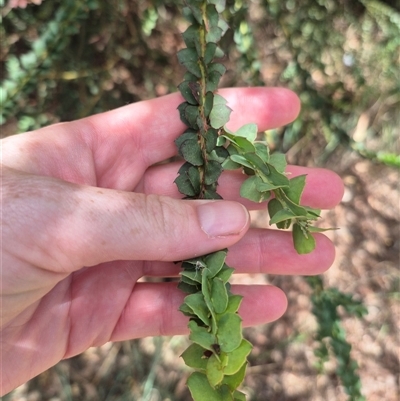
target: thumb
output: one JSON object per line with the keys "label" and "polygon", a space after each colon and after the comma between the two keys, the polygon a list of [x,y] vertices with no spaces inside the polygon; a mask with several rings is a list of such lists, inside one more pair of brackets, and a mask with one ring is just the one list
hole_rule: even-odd
{"label": "thumb", "polygon": [[[13,242],[8,235],[8,245],[25,258],[29,255],[31,263],[65,272],[92,265],[114,260],[149,260],[172,261],[185,259],[218,250],[232,245],[242,238],[249,226],[249,214],[243,205],[233,201],[179,200],[167,197],[126,192],[73,184],[48,177],[17,174],[18,184],[13,178],[11,194],[7,189],[3,191],[3,217],[8,218],[12,227],[12,233],[18,233]],[[3,185],[8,181],[3,179]]]}

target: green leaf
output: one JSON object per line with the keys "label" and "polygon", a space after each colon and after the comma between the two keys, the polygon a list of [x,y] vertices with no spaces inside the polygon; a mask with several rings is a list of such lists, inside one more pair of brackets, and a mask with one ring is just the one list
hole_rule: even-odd
{"label": "green leaf", "polygon": [[224,35],[229,28],[229,25],[228,24],[224,19],[220,18],[218,22],[218,26],[222,31],[222,35]]}
{"label": "green leaf", "polygon": [[180,273],[182,277],[186,277],[195,282],[198,282],[200,285],[202,282],[201,271],[196,270],[194,271],[189,271],[185,270]]}
{"label": "green leaf", "polygon": [[284,154],[280,153],[273,153],[270,157],[269,164],[273,165],[278,172],[283,173],[284,173],[287,165],[286,159]]}
{"label": "green leaf", "polygon": [[258,130],[257,124],[251,123],[243,126],[237,130],[234,134],[236,136],[242,137],[246,138],[249,142],[253,143],[256,139]]}
{"label": "green leaf", "polygon": [[225,9],[226,4],[226,0],[210,0],[209,2],[212,4],[214,4],[216,9],[218,13],[222,13]]}
{"label": "green leaf", "polygon": [[[199,289],[199,283],[190,279],[189,277],[181,276],[180,278],[180,282],[190,285],[198,289]],[[194,291],[189,291],[189,294],[193,294],[196,292]],[[200,290],[196,291],[198,292]]]}
{"label": "green leaf", "polygon": [[206,125],[204,124],[204,120],[202,115],[201,114],[201,110],[199,107],[198,112],[199,112],[196,117],[195,125],[201,133],[206,131]]}
{"label": "green leaf", "polygon": [[214,57],[219,59],[224,57],[225,55],[224,51],[219,47],[217,45],[216,53],[215,51],[215,55]]}
{"label": "green leaf", "polygon": [[[193,286],[197,286],[200,284],[197,281],[193,280],[190,278],[184,275],[181,275],[180,280],[185,283]],[[200,272],[198,275],[200,276]]]}
{"label": "green leaf", "polygon": [[223,170],[235,170],[241,167],[241,165],[233,161],[232,161],[230,157],[228,157],[222,164],[222,165]]}
{"label": "green leaf", "polygon": [[243,366],[247,362],[247,357],[250,353],[252,349],[252,345],[248,340],[243,339],[239,347],[230,353],[228,353],[228,363],[224,370],[224,375],[229,375],[236,374]]}
{"label": "green leaf", "polygon": [[46,51],[46,39],[44,38],[44,34],[42,37],[40,37],[33,42],[32,45],[32,49],[36,56],[41,57]]}
{"label": "green leaf", "polygon": [[243,154],[244,153],[248,153],[255,152],[255,148],[253,144],[250,141],[243,137],[237,136],[228,132],[226,128],[224,128],[225,131],[222,136],[226,138],[233,144],[237,151],[237,153]]}
{"label": "green leaf", "polygon": [[306,208],[299,205],[294,202],[287,196],[285,192],[281,191],[281,195],[286,205],[296,216],[300,218],[305,219],[308,217],[309,213]]}
{"label": "green leaf", "polygon": [[269,149],[267,145],[265,143],[261,142],[255,142],[254,144],[256,153],[263,161],[264,163],[268,163],[270,162]]}
{"label": "green leaf", "polygon": [[289,186],[289,180],[285,174],[278,171],[273,165],[268,163],[267,165],[269,170],[269,174],[267,175],[265,174],[264,176],[268,182],[278,187]]}
{"label": "green leaf", "polygon": [[206,91],[209,92],[213,92],[217,90],[218,88],[219,82],[222,76],[219,72],[215,71],[212,71],[207,73]]}
{"label": "green leaf", "polygon": [[271,182],[266,182],[260,179],[260,181],[257,181],[257,189],[261,192],[273,191],[279,188],[286,188],[286,185],[276,185],[269,183]]}
{"label": "green leaf", "polygon": [[222,383],[228,385],[229,389],[232,391],[236,390],[243,381],[244,379],[247,366],[246,362],[240,369],[238,372],[232,375],[228,375],[224,376]]}
{"label": "green leaf", "polygon": [[190,25],[182,35],[183,39],[185,43],[188,48],[200,48],[199,37],[199,27],[194,25]]}
{"label": "green leaf", "polygon": [[186,109],[189,105],[189,103],[185,102],[183,103],[181,103],[178,107],[178,109],[181,121],[187,126],[191,125],[187,119],[185,111]]}
{"label": "green leaf", "polygon": [[197,293],[195,294],[191,294],[185,297],[184,302],[186,304],[191,308],[195,315],[197,315],[208,327],[210,324],[210,313],[204,300],[202,293]]}
{"label": "green leaf", "polygon": [[284,191],[288,198],[294,202],[294,203],[299,204],[305,185],[306,179],[306,175],[300,175],[289,180],[289,188],[284,189]]}
{"label": "green leaf", "polygon": [[217,193],[216,192],[215,188],[206,188],[206,189],[203,194],[203,199],[222,199],[222,197]]}
{"label": "green leaf", "polygon": [[218,313],[222,313],[226,310],[228,303],[228,295],[225,283],[221,278],[216,277],[212,280],[211,293],[211,300],[214,307],[215,312]]}
{"label": "green leaf", "polygon": [[223,147],[216,147],[209,155],[209,160],[214,160],[220,163],[222,167],[223,171],[224,170],[223,165],[222,165],[229,156],[229,154],[227,150]]}
{"label": "green leaf", "polygon": [[206,375],[202,373],[198,372],[194,372],[188,377],[187,384],[189,389],[192,397],[194,401],[226,401],[220,391],[212,387],[209,382]]}
{"label": "green leaf", "polygon": [[193,311],[188,305],[184,304],[182,304],[181,306],[180,304],[179,311],[181,312],[186,316],[192,317],[196,317],[195,313]]}
{"label": "green leaf", "polygon": [[186,121],[187,119],[188,123],[189,126],[197,129],[198,126],[199,110],[198,106],[191,105],[189,104],[184,110]]}
{"label": "green leaf", "polygon": [[199,194],[201,190],[200,173],[198,169],[198,168],[191,166],[193,167],[190,167],[187,174],[188,174],[188,177],[193,187],[196,194]]}
{"label": "green leaf", "polygon": [[271,219],[272,218],[273,218],[277,212],[278,212],[283,209],[283,207],[281,203],[276,199],[272,199],[268,204],[268,211]]}
{"label": "green leaf", "polygon": [[189,7],[191,13],[195,19],[198,23],[198,24],[202,24],[203,19],[202,12],[199,6],[196,1],[191,0],[187,0],[186,2]]}
{"label": "green leaf", "polygon": [[235,391],[233,395],[234,395],[234,401],[246,401],[246,395],[243,393],[239,391]]}
{"label": "green leaf", "polygon": [[186,161],[191,164],[196,166],[200,166],[203,165],[204,161],[202,155],[201,149],[197,139],[188,139],[182,143],[179,149],[180,154],[181,154]]}
{"label": "green leaf", "polygon": [[219,15],[216,9],[215,5],[211,4],[207,4],[206,11],[206,18],[208,23],[208,27],[214,27],[218,26],[219,16]]}
{"label": "green leaf", "polygon": [[186,365],[192,368],[204,371],[205,372],[207,364],[207,358],[204,357],[204,352],[207,350],[197,344],[193,343],[183,352],[181,356],[183,359]]}
{"label": "green leaf", "polygon": [[221,270],[220,270],[216,276],[223,280],[225,283],[229,280],[234,271],[234,269],[229,267],[226,265],[225,264]]}
{"label": "green leaf", "polygon": [[219,162],[212,160],[208,160],[207,164],[205,166],[205,172],[204,181],[206,185],[209,185],[214,183],[217,182],[217,181],[223,170],[221,165]]}
{"label": "green leaf", "polygon": [[273,217],[270,219],[269,224],[271,225],[280,223],[284,221],[293,219],[293,218],[297,217],[290,209],[284,208],[275,213]]}
{"label": "green leaf", "polygon": [[18,58],[14,55],[10,55],[7,60],[6,63],[6,67],[9,77],[12,81],[17,81],[24,73],[24,72],[21,68],[20,62]]}
{"label": "green leaf", "polygon": [[20,61],[23,68],[27,70],[32,69],[36,66],[37,62],[37,56],[34,52],[30,52],[25,54],[24,54],[20,57]]}
{"label": "green leaf", "polygon": [[316,220],[320,217],[321,211],[320,209],[311,208],[307,206],[303,206],[305,210],[306,208],[307,214],[307,218],[312,220]]}
{"label": "green leaf", "polygon": [[254,170],[254,166],[242,155],[238,154],[234,154],[230,156],[230,160],[231,160],[236,163]]}
{"label": "green leaf", "polygon": [[218,137],[218,131],[210,128],[205,134],[204,136],[206,143],[206,149],[207,153],[209,153],[213,151],[216,146],[217,141]]}
{"label": "green leaf", "polygon": [[261,202],[267,200],[270,196],[270,192],[264,193],[258,190],[258,184],[263,181],[258,177],[256,176],[251,176],[245,180],[241,186],[240,191],[240,195],[244,198],[248,199],[255,202]]}
{"label": "green leaf", "polygon": [[[265,164],[261,158],[255,153],[245,153],[244,156],[252,165],[254,170],[256,170],[258,174],[263,176],[266,180],[270,179],[271,171],[269,165]],[[284,185],[284,181],[280,181],[282,182],[276,182],[276,184],[280,184]],[[282,176],[288,183],[288,181],[285,176],[279,175]]]}
{"label": "green leaf", "polygon": [[[200,66],[199,68],[198,61],[198,55],[196,49],[192,48],[185,48],[180,50],[177,54],[178,59],[179,63],[183,65],[187,68],[189,72],[193,73],[196,77],[201,77]],[[189,67],[188,69],[188,65],[196,65],[198,70],[198,72],[196,71],[192,71]],[[197,75],[199,71],[200,75]]]}
{"label": "green leaf", "polygon": [[213,344],[217,343],[215,336],[208,332],[208,330],[204,327],[198,326],[196,322],[192,320],[190,320],[188,325],[190,332],[189,339],[193,342],[208,350],[213,351]]}
{"label": "green leaf", "polygon": [[191,73],[187,71],[184,75],[183,80],[183,81],[196,82],[198,81],[198,77]]}
{"label": "green leaf", "polygon": [[240,344],[242,340],[242,320],[239,315],[232,313],[224,313],[221,317],[218,322],[218,326],[217,337],[222,351],[227,353],[232,351],[237,348]]}
{"label": "green leaf", "polygon": [[295,249],[300,254],[307,254],[311,252],[315,249],[316,243],[314,238],[311,233],[310,233],[299,224],[295,223],[293,227],[292,235]]}
{"label": "green leaf", "polygon": [[[273,199],[269,201],[268,206],[268,211],[271,218],[272,219],[274,218],[276,214],[280,212],[283,208],[282,204],[277,199]],[[281,229],[284,229],[289,227],[290,225],[290,221],[283,221],[285,222],[277,223],[277,227]],[[271,225],[271,220],[270,223]]]}
{"label": "green leaf", "polygon": [[227,307],[226,312],[235,313],[237,312],[243,299],[243,297],[239,295],[230,295],[228,299],[228,303]]}
{"label": "green leaf", "polygon": [[186,175],[184,174],[180,174],[174,181],[180,193],[187,196],[194,196],[197,194],[196,193],[190,181]]}
{"label": "green leaf", "polygon": [[213,128],[218,129],[225,125],[229,120],[230,115],[232,110],[226,105],[227,101],[221,96],[217,94],[214,94],[214,98],[213,107],[210,114],[210,123]]}
{"label": "green leaf", "polygon": [[181,280],[178,284],[178,289],[179,289],[185,293],[190,294],[200,291],[200,286],[194,286],[186,283],[182,281]]}
{"label": "green leaf", "polygon": [[219,251],[209,254],[204,257],[204,263],[206,264],[209,271],[209,277],[211,278],[215,277],[222,268],[223,268],[227,253],[227,249]]}
{"label": "green leaf", "polygon": [[209,309],[212,316],[213,321],[213,325],[215,322],[215,315],[212,302],[211,300],[210,287],[209,276],[210,278],[210,269],[206,268],[202,270],[202,286],[201,290],[208,308]]}
{"label": "green leaf", "polygon": [[225,74],[226,70],[226,68],[223,64],[215,62],[214,63],[210,63],[208,66],[208,73],[217,73],[221,76]]}
{"label": "green leaf", "polygon": [[204,53],[204,62],[206,65],[210,63],[213,60],[217,47],[216,43],[208,42],[206,45]]}
{"label": "green leaf", "polygon": [[192,139],[197,140],[197,132],[194,130],[188,129],[174,141],[176,145],[178,149],[184,141],[188,139]]}
{"label": "green leaf", "polygon": [[178,85],[178,88],[185,100],[189,103],[193,105],[197,105],[198,103],[198,101],[194,95],[189,85],[191,83],[188,81],[183,81],[182,83]]}
{"label": "green leaf", "polygon": [[213,104],[214,94],[210,91],[206,93],[203,106],[204,114],[206,118],[208,118],[211,112]]}
{"label": "green leaf", "polygon": [[218,43],[221,38],[223,35],[223,31],[220,27],[216,26],[214,26],[207,32],[206,37],[206,41],[209,42]]}
{"label": "green leaf", "polygon": [[198,62],[186,62],[184,65],[189,72],[190,72],[198,78],[201,78],[202,73]]}
{"label": "green leaf", "polygon": [[223,367],[220,360],[218,360],[214,353],[208,360],[207,363],[206,372],[207,378],[211,386],[214,387],[221,383],[224,377]]}

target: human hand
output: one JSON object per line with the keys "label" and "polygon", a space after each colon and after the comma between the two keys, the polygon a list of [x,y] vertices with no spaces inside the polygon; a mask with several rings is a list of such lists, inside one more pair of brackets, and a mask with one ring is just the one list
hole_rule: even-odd
{"label": "human hand", "polygon": [[[219,192],[226,201],[181,200],[174,182],[179,166],[178,162],[154,165],[176,155],[174,140],[185,128],[176,109],[183,100],[178,93],[137,103],[77,121],[50,126],[36,131],[7,138],[2,141],[3,164],[2,169],[2,279],[1,298],[2,395],[65,358],[81,353],[88,348],[109,342],[149,336],[182,334],[187,332],[187,319],[177,310],[185,295],[172,283],[137,282],[143,276],[177,276],[180,267],[172,262],[230,247],[228,262],[239,273],[317,274],[327,270],[334,258],[334,246],[325,236],[316,233],[317,247],[310,255],[299,255],[294,251],[290,232],[249,229],[248,209],[261,207],[239,197],[239,186],[246,177],[236,172],[226,172],[221,176]],[[247,88],[220,90],[233,110],[229,127],[233,129],[253,121],[263,130],[289,123],[298,115],[299,99],[286,89]],[[231,291],[245,295],[240,311],[246,325],[262,324],[278,318],[284,313],[287,301],[283,292],[273,286],[234,286]],[[341,180],[330,170],[288,167],[292,175],[308,174],[303,203],[316,208],[332,208],[340,201],[343,191]]]}

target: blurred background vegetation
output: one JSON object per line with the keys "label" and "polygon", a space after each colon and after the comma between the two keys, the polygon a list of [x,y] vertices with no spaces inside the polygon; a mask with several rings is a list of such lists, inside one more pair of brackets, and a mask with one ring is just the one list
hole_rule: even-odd
{"label": "blurred background vegetation", "polygon": [[[286,86],[299,93],[302,103],[302,114],[293,124],[264,133],[272,149],[285,152],[291,163],[332,168],[343,177],[346,187],[344,203],[336,212],[324,216],[328,225],[342,227],[341,231],[330,234],[338,249],[337,262],[325,280],[345,291],[350,291],[366,304],[369,314],[360,322],[344,316],[344,325],[355,345],[353,352],[360,365],[360,374],[368,400],[397,400],[399,363],[395,353],[398,348],[399,282],[398,275],[399,249],[400,85],[400,5],[398,0],[285,0],[227,0],[226,18],[231,28],[223,40],[228,71],[223,80],[223,86]],[[0,0],[2,21],[0,58],[1,96],[0,135],[4,137],[61,121],[67,121],[175,91],[183,76],[182,67],[177,63],[176,52],[183,46],[181,33],[187,25],[180,15],[181,1],[171,0],[41,0]],[[186,372],[178,357],[185,347],[185,338],[147,339],[117,344],[109,344],[60,364],[7,396],[7,400],[189,400],[184,384]],[[270,277],[262,278],[285,289],[293,303],[282,321],[257,329],[249,329],[248,335],[256,345],[246,384],[250,400],[347,400],[337,380],[335,366],[324,366],[324,376],[311,356],[316,329],[311,312],[310,287],[295,278]],[[369,346],[364,350],[359,344],[363,342]]]}

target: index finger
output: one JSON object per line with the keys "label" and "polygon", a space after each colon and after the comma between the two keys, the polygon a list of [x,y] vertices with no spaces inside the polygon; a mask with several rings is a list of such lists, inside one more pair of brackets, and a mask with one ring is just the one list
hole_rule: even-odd
{"label": "index finger", "polygon": [[[177,108],[183,99],[179,92],[158,98],[139,102],[75,121],[48,126],[37,131],[6,139],[7,145],[3,147],[3,160],[10,167],[32,173],[49,175],[76,183],[93,185],[124,190],[130,190],[136,186],[138,181],[147,167],[167,159],[175,155],[177,151],[174,141],[184,130],[185,126],[180,120]],[[228,100],[228,104],[233,110],[228,126],[233,130],[246,123],[252,122],[258,124],[260,131],[290,123],[298,114],[300,107],[299,99],[292,91],[281,88],[238,88],[221,90],[220,93]]]}
{"label": "index finger", "polygon": [[[90,132],[95,134],[96,143],[100,145],[104,140],[108,143],[113,140],[124,141],[128,147],[131,142],[139,151],[139,155],[143,157],[146,165],[151,165],[171,157],[176,154],[176,148],[173,142],[184,130],[185,126],[180,120],[177,108],[183,99],[179,93],[174,93],[169,95],[146,101],[139,102],[81,120],[75,123],[82,125],[79,128],[85,132],[85,126],[90,128]],[[229,107],[233,110],[231,116],[228,127],[234,130],[247,123],[256,123],[261,131],[290,123],[296,118],[300,110],[300,103],[296,94],[286,88],[271,88],[258,87],[254,88],[234,88],[220,90],[220,94],[228,100]]]}

